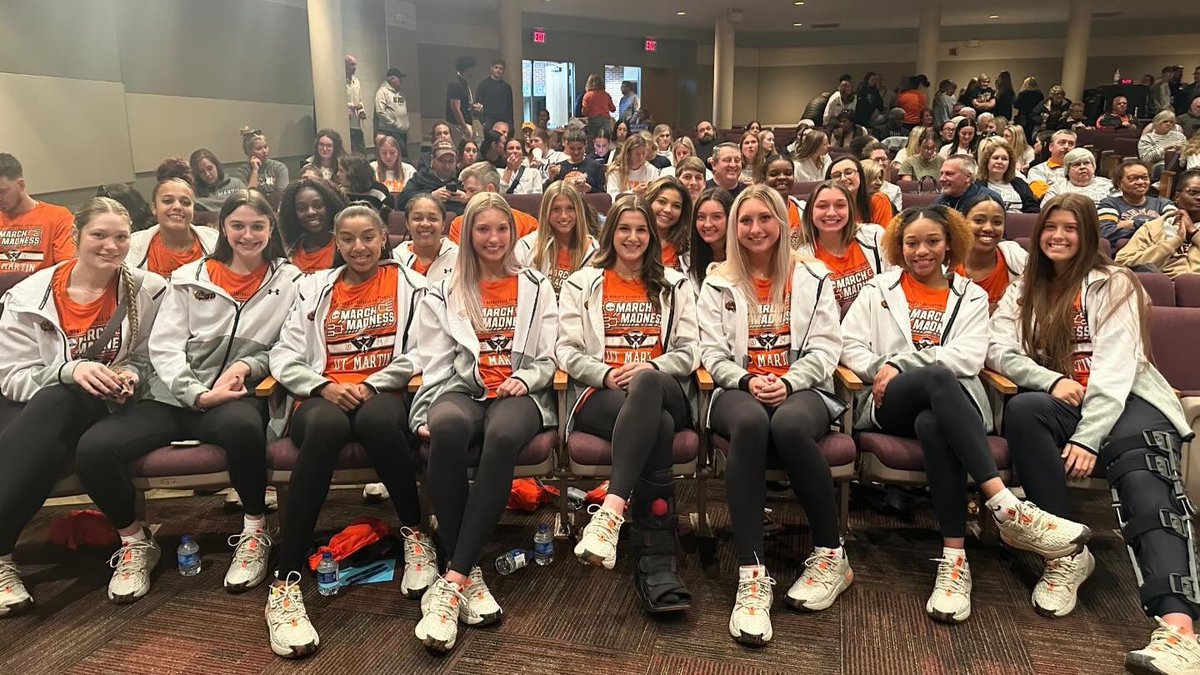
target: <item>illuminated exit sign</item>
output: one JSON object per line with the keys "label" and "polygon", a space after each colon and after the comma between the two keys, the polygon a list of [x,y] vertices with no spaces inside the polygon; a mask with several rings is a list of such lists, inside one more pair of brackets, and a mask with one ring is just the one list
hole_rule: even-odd
{"label": "illuminated exit sign", "polygon": [[652,36],[648,36],[644,41],[644,50],[647,52],[657,52],[657,39]]}
{"label": "illuminated exit sign", "polygon": [[532,34],[532,39],[535,44],[545,44],[546,42],[547,34],[545,28],[534,28]]}

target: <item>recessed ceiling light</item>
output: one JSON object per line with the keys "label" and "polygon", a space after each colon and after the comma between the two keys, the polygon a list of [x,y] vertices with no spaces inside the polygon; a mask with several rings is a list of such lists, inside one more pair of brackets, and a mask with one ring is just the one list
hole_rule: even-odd
{"label": "recessed ceiling light", "polygon": [[804,25],[800,22],[797,22],[793,23],[794,28],[795,27],[799,27]]}
{"label": "recessed ceiling light", "polygon": [[677,16],[686,16],[686,11],[678,11],[676,12]]}
{"label": "recessed ceiling light", "polygon": [[804,0],[795,0],[794,5],[799,6],[801,6],[805,4]]}
{"label": "recessed ceiling light", "polygon": [[989,15],[988,19],[998,19],[1000,15],[996,14],[992,14],[994,15]]}

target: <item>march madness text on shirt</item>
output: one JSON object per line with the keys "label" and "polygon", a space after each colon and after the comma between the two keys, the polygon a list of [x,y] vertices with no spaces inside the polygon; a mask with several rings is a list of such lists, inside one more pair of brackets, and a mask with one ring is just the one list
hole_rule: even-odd
{"label": "march madness text on shirt", "polygon": [[342,373],[373,373],[388,365],[393,357],[397,319],[395,308],[395,297],[384,297],[367,306],[331,310],[325,325],[329,356],[327,371]]}
{"label": "march madness text on shirt", "polygon": [[944,309],[924,307],[912,307],[910,313],[910,319],[911,331],[914,345],[918,351],[940,345],[940,332]]}
{"label": "march madness text on shirt", "polygon": [[619,301],[605,300],[603,307],[603,317],[605,329],[605,362],[611,364],[621,364],[635,362],[648,362],[661,352],[657,350],[659,339],[658,331],[649,329],[656,329],[661,326],[661,314],[650,301]]}
{"label": "march madness text on shirt", "polygon": [[480,363],[481,367],[511,366],[511,349],[516,319],[516,304],[510,304],[494,307],[483,307],[483,316],[486,328],[480,335]]}
{"label": "march madness text on shirt", "polygon": [[757,311],[759,316],[750,323],[748,349],[750,361],[748,370],[754,374],[772,373],[778,375],[785,374],[790,365],[789,358],[791,344],[790,323],[790,302],[786,301],[781,305],[770,303],[759,303]]}
{"label": "march madness text on shirt", "polygon": [[[85,332],[81,334],[67,334],[67,341],[69,352],[73,359],[81,358],[103,334],[107,326],[107,319],[105,323],[91,327]],[[115,361],[121,342],[121,329],[119,327],[109,341],[93,360],[110,365]]]}
{"label": "march madness text on shirt", "polygon": [[3,256],[0,260],[0,271],[12,271],[33,272],[40,268],[45,258],[42,248],[43,228],[36,228],[0,230],[0,248],[3,252]]}

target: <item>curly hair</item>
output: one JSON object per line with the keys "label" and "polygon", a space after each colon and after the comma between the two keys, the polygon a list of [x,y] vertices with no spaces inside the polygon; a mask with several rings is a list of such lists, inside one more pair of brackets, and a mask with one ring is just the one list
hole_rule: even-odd
{"label": "curly hair", "polygon": [[292,250],[299,245],[307,231],[300,221],[297,211],[297,198],[302,189],[313,189],[322,198],[326,211],[324,228],[332,232],[336,214],[346,207],[346,200],[341,190],[323,179],[311,178],[303,178],[288,185],[281,198],[278,216],[280,233],[287,249]]}
{"label": "curly hair", "polygon": [[908,208],[896,216],[887,227],[881,242],[881,247],[885,257],[891,264],[907,269],[903,253],[903,238],[905,229],[919,219],[929,219],[941,225],[947,237],[947,253],[943,264],[952,268],[965,261],[974,239],[971,229],[961,213],[942,205]]}

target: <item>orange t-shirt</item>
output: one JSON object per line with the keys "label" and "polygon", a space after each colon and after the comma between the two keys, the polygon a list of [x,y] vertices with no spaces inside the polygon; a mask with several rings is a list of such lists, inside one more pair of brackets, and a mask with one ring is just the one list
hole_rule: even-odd
{"label": "orange t-shirt", "polygon": [[866,282],[874,277],[874,271],[857,241],[852,241],[843,256],[838,256],[822,248],[818,241],[814,243],[814,255],[829,268],[834,288],[835,298],[841,307],[845,307],[852,303]]}
{"label": "orange t-shirt", "polygon": [[[517,231],[513,236],[514,243],[518,239],[536,231],[538,227],[538,222],[536,218],[519,210],[513,209],[513,215]],[[450,240],[457,244],[460,243],[461,230],[463,221],[463,216],[457,216],[451,223],[448,236]]]}
{"label": "orange t-shirt", "polygon": [[518,296],[518,280],[516,276],[494,281],[480,282],[480,288],[485,328],[477,333],[480,349],[479,370],[488,398],[496,398],[496,388],[512,375],[511,351],[515,328]]}
{"label": "orange t-shirt", "polygon": [[1078,294],[1074,302],[1075,314],[1073,320],[1074,335],[1073,340],[1075,349],[1072,358],[1073,371],[1069,376],[1086,388],[1089,382],[1093,351],[1092,337],[1086,314],[1082,307],[1081,298]]}
{"label": "orange t-shirt", "polygon": [[39,201],[32,210],[12,218],[0,211],[0,271],[33,272],[73,258],[77,255],[73,237],[73,214],[65,208]]}
{"label": "orange t-shirt", "polygon": [[572,264],[571,250],[562,246],[558,252],[555,267],[550,271],[549,278],[556,295],[560,292],[563,282],[576,270]]}
{"label": "orange t-shirt", "polygon": [[662,260],[664,267],[678,270],[680,263],[678,253],[674,245],[664,241],[662,244]]}
{"label": "orange t-shirt", "polygon": [[[67,290],[70,274],[78,260],[71,260],[54,271],[51,284],[54,300],[61,326],[66,335],[71,360],[80,358],[102,334],[118,306],[117,278],[101,296],[89,303],[79,303],[71,299]],[[121,341],[122,330],[118,328],[107,345],[100,351],[95,360],[109,365],[115,360]]]}
{"label": "orange t-shirt", "polygon": [[918,351],[940,345],[942,320],[945,313],[949,295],[949,287],[942,289],[935,289],[921,283],[906,272],[901,274],[901,286],[908,303],[912,341]]}
{"label": "orange t-shirt", "polygon": [[881,191],[871,195],[869,202],[870,208],[871,222],[882,226],[886,228],[891,221],[894,215],[892,205],[889,199]]}
{"label": "orange t-shirt", "polygon": [[790,199],[785,198],[787,204],[789,228],[789,244],[792,249],[796,250],[800,247],[803,237],[802,220],[798,205]]}
{"label": "orange t-shirt", "polygon": [[[1002,298],[1010,282],[1009,270],[1001,253],[997,249],[996,254],[996,266],[988,276],[975,282],[987,292],[990,305],[998,303]],[[967,272],[964,265],[960,264],[955,268],[954,272],[966,278],[971,278]]]}
{"label": "orange t-shirt", "polygon": [[352,287],[341,278],[334,284],[329,312],[324,323],[327,357],[324,376],[338,384],[361,383],[369,376],[391,363],[398,330],[397,322],[396,293],[399,271],[394,265],[379,266],[374,278]]}
{"label": "orange t-shirt", "polygon": [[411,268],[412,269],[422,275],[426,275],[433,262],[432,260],[427,263],[422,262],[419,257],[414,255]]}
{"label": "orange t-shirt", "polygon": [[188,250],[179,251],[169,248],[163,243],[160,234],[155,234],[149,243],[147,254],[147,269],[154,273],[169,278],[174,271],[184,265],[199,259],[204,255],[203,248],[198,238],[193,236],[192,246]]}
{"label": "orange t-shirt", "polygon": [[224,264],[214,259],[210,259],[205,262],[206,270],[212,282],[224,290],[237,301],[244,303],[260,288],[265,277],[268,266],[265,261],[250,273],[244,275],[236,273]]}
{"label": "orange t-shirt", "polygon": [[335,247],[332,237],[328,244],[314,251],[306,251],[301,240],[293,252],[291,261],[302,273],[307,274],[319,271],[331,269],[333,265]]}
{"label": "orange t-shirt", "polygon": [[763,375],[772,374],[779,376],[785,375],[790,366],[790,304],[791,286],[790,277],[786,286],[782,305],[774,304],[771,300],[771,280],[754,278],[754,283],[756,288],[758,303],[757,313],[750,317],[748,339],[749,362],[747,370],[753,375]]}
{"label": "orange t-shirt", "polygon": [[605,329],[604,362],[612,368],[635,362],[647,362],[663,354],[661,339],[662,313],[650,303],[646,287],[641,280],[626,281],[611,269],[604,272],[602,295],[602,313]]}

